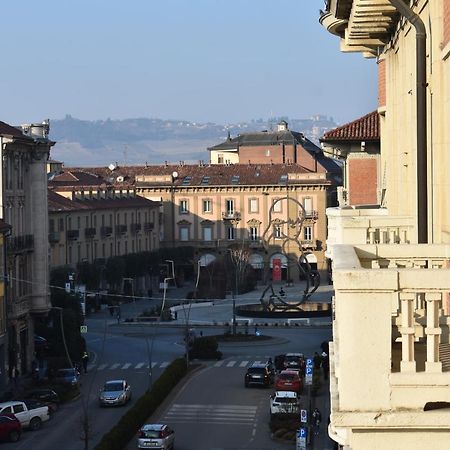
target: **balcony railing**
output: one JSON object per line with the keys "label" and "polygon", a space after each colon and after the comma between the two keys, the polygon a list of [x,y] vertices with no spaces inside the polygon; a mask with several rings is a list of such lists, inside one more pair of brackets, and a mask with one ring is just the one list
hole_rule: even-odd
{"label": "balcony railing", "polygon": [[[331,384],[333,408],[349,411],[392,410],[413,410],[422,411],[426,402],[450,402],[450,374],[446,352],[450,343],[450,245],[344,245],[335,248],[333,258],[333,276],[335,292],[334,309],[333,373],[337,374]],[[355,368],[351,355],[364,355],[364,363]],[[370,392],[377,393],[369,399],[364,393]]]}
{"label": "balcony railing", "polygon": [[58,243],[60,240],[60,232],[49,232],[48,237],[50,243]]}
{"label": "balcony railing", "polygon": [[222,219],[225,220],[240,220],[241,218],[241,213],[237,211],[226,211],[222,212]]}
{"label": "balcony railing", "polygon": [[30,308],[30,300],[27,296],[18,300],[14,301],[12,299],[7,303],[7,307],[8,319],[17,319],[25,315],[29,312]]}
{"label": "balcony railing", "polygon": [[305,213],[305,218],[311,220],[317,220],[318,218],[318,211],[312,210],[306,210]]}
{"label": "balcony railing", "polygon": [[152,222],[148,222],[144,223],[144,232],[148,233],[149,232],[154,229],[154,223]]}
{"label": "balcony railing", "polygon": [[112,235],[113,229],[111,226],[102,226],[100,230],[100,231],[102,238],[109,237]]}
{"label": "balcony railing", "polygon": [[90,238],[94,238],[96,235],[96,228],[94,227],[90,227],[92,228],[85,228],[85,238],[89,239]]}
{"label": "balcony railing", "polygon": [[17,253],[33,251],[34,247],[34,235],[20,235],[18,236],[12,236],[7,238],[8,251],[12,253]]}
{"label": "balcony railing", "polygon": [[126,234],[127,230],[127,225],[116,225],[116,233],[119,234]]}
{"label": "balcony railing", "polygon": [[67,239],[70,240],[77,240],[79,237],[79,230],[75,229],[71,230],[68,230],[67,233]]}
{"label": "balcony railing", "polygon": [[412,217],[400,216],[389,216],[387,210],[383,208],[327,208],[326,212],[328,221],[327,253],[327,257],[332,258],[332,246],[336,244],[408,244],[414,241],[414,221]]}
{"label": "balcony railing", "polygon": [[131,229],[131,233],[136,234],[141,231],[142,227],[141,223],[132,223],[130,227]]}

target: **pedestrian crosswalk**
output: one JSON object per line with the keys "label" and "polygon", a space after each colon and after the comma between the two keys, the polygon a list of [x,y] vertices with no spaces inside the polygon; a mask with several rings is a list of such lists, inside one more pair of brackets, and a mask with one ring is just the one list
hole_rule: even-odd
{"label": "pedestrian crosswalk", "polygon": [[222,425],[229,425],[254,426],[257,410],[257,406],[240,405],[232,404],[173,404],[164,416],[163,420],[172,423],[198,423]]}
{"label": "pedestrian crosswalk", "polygon": [[[89,371],[126,370],[144,370],[149,369],[149,361],[145,362],[141,361],[136,363],[126,362],[121,363],[117,362],[103,363],[102,362],[89,364],[88,367]],[[248,355],[240,359],[238,358],[220,360],[209,364],[214,367],[221,368],[245,368],[254,363],[262,363],[268,360],[271,356],[255,356],[251,359]],[[151,364],[152,368],[156,368],[165,369],[170,363],[170,361],[153,361]]]}

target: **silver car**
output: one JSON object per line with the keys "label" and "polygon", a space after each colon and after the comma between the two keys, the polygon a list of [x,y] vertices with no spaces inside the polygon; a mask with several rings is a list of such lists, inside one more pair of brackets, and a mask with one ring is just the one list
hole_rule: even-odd
{"label": "silver car", "polygon": [[156,450],[174,450],[174,432],[169,426],[162,424],[145,424],[140,430],[138,442],[138,450],[146,449],[150,448]]}
{"label": "silver car", "polygon": [[126,380],[111,380],[106,382],[104,386],[100,391],[99,398],[99,402],[100,406],[117,405],[123,405],[127,403],[131,398],[131,388]]}

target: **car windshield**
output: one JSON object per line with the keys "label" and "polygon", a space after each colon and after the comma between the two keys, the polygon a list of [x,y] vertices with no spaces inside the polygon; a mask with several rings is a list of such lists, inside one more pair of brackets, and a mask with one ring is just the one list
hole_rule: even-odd
{"label": "car windshield", "polygon": [[249,368],[248,371],[250,374],[263,374],[265,373],[265,369],[263,368]]}
{"label": "car windshield", "polygon": [[291,403],[296,403],[296,399],[294,398],[280,397],[276,397],[275,400],[278,403],[288,404]]}
{"label": "car windshield", "polygon": [[160,438],[160,431],[156,430],[143,430],[142,432],[144,437],[147,438]]}
{"label": "car windshield", "polygon": [[123,389],[123,384],[120,382],[107,382],[106,384],[105,382],[104,390],[107,391],[122,391]]}
{"label": "car windshield", "polygon": [[295,374],[287,374],[289,373],[283,374],[283,373],[279,375],[279,379],[286,381],[292,381],[296,379],[297,378]]}

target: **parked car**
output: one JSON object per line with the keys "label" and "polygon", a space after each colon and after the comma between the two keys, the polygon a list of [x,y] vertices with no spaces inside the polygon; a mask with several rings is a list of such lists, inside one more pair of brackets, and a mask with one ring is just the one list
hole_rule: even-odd
{"label": "parked car", "polygon": [[54,381],[58,383],[74,386],[73,387],[80,385],[80,372],[75,368],[65,368],[57,370]]}
{"label": "parked car", "polygon": [[20,438],[22,431],[22,427],[20,422],[13,414],[7,413],[2,413],[0,416],[0,440],[4,441],[17,442]]}
{"label": "parked car", "polygon": [[132,395],[130,386],[126,380],[110,380],[105,383],[104,387],[100,390],[99,397],[99,402],[100,406],[117,405],[124,405],[130,400]]}
{"label": "parked car", "polygon": [[274,383],[274,372],[269,364],[253,363],[247,370],[245,377],[245,387],[248,387],[253,384],[259,385],[266,386],[266,387]]}
{"label": "parked car", "polygon": [[51,413],[52,413],[58,410],[60,402],[59,396],[54,390],[46,388],[40,388],[42,389],[37,389],[30,391],[25,394],[26,399],[32,399],[40,401],[43,404],[48,406]]}
{"label": "parked car", "polygon": [[278,391],[292,391],[296,392],[300,394],[303,389],[303,383],[298,371],[292,370],[285,370],[280,372],[277,376],[275,380],[275,389]]}
{"label": "parked car", "polygon": [[163,450],[174,450],[174,432],[171,428],[166,425],[162,424],[145,424],[140,430],[138,441],[138,449],[141,450],[150,448],[154,449]]}
{"label": "parked car", "polygon": [[301,353],[287,353],[285,356],[284,361],[284,365],[285,369],[295,369],[300,371],[300,375],[302,376],[304,375],[305,367],[305,359],[303,354]]}
{"label": "parked car", "polygon": [[270,396],[270,414],[298,414],[300,411],[299,399],[297,393],[292,391],[277,391]]}
{"label": "parked car", "polygon": [[36,401],[30,400],[25,401],[12,401],[0,403],[0,416],[5,413],[14,414],[24,428],[28,428],[34,431],[40,429],[43,422],[48,421],[50,417],[48,406],[42,404]]}

